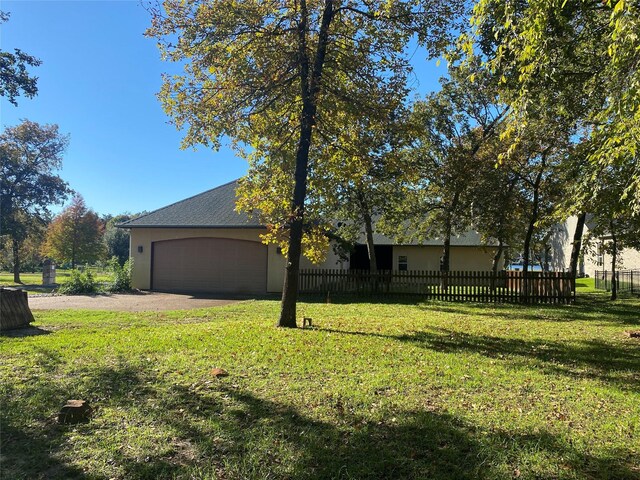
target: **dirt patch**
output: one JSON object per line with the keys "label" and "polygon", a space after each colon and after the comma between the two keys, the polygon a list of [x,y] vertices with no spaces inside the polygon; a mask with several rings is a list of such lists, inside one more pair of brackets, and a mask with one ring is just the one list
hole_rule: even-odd
{"label": "dirt patch", "polygon": [[122,311],[136,312],[145,311],[183,310],[221,306],[245,300],[247,298],[225,298],[217,296],[182,294],[161,293],[157,292],[139,292],[134,294],[78,295],[74,296],[50,295],[30,295],[28,300],[31,310],[52,310],[75,309]]}

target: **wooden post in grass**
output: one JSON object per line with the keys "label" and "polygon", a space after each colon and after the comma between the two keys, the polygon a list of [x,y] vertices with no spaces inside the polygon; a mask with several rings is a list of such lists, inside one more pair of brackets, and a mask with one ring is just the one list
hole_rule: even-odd
{"label": "wooden post in grass", "polygon": [[13,289],[0,288],[0,331],[25,327],[35,320],[28,304],[27,292],[21,290]]}

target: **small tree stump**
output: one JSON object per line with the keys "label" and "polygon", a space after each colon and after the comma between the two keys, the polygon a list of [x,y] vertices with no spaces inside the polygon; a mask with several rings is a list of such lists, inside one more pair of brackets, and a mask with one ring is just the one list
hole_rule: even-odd
{"label": "small tree stump", "polygon": [[16,289],[0,288],[0,331],[8,330],[26,327],[35,320],[28,304],[28,299],[27,292]]}
{"label": "small tree stump", "polygon": [[89,422],[92,412],[91,406],[84,400],[68,400],[65,406],[63,406],[58,415],[58,423],[63,424],[70,424],[85,423]]}

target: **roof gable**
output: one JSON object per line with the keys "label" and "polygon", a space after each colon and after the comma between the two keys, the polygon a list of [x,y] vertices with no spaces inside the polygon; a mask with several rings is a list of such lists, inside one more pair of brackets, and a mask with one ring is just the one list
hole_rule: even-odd
{"label": "roof gable", "polygon": [[236,199],[236,190],[239,182],[235,180],[228,183],[186,199],[151,212],[118,225],[122,228],[264,228],[256,219],[252,219],[245,213],[239,213],[235,211]]}

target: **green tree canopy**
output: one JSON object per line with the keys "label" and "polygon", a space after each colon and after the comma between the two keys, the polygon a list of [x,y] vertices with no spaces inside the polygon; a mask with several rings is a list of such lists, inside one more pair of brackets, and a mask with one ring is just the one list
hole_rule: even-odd
{"label": "green tree canopy", "polygon": [[68,185],[54,172],[61,167],[63,154],[68,144],[68,136],[61,135],[57,125],[42,125],[25,119],[20,125],[6,128],[0,136],[0,213],[0,234],[7,235],[12,239],[14,260],[14,281],[19,283],[20,261],[20,244],[26,238],[35,222],[42,222],[49,217],[49,205],[63,202],[70,192]]}
{"label": "green tree canopy", "polygon": [[[222,136],[228,136],[245,156],[251,156],[250,168],[256,169],[273,162],[272,180],[281,184],[278,188],[268,188],[254,209],[285,209],[288,240],[286,272],[279,326],[295,327],[299,263],[302,249],[307,193],[313,194],[314,185],[309,180],[310,168],[319,169],[323,166],[310,164],[310,159],[321,157],[315,153],[315,140],[323,131],[331,129],[332,121],[341,112],[357,111],[375,114],[376,108],[363,93],[375,88],[388,90],[391,95],[403,90],[410,64],[406,46],[414,36],[432,52],[444,45],[451,31],[451,19],[462,10],[463,2],[438,0],[369,2],[350,0],[257,1],[211,0],[166,0],[153,13],[153,23],[148,33],[158,39],[163,58],[185,63],[185,74],[166,77],[159,97],[178,128],[186,127],[185,146],[200,144],[218,146]],[[243,150],[243,146],[250,147],[251,154]]]}
{"label": "green tree canopy", "polygon": [[102,226],[97,214],[88,208],[80,195],[74,195],[71,204],[67,207],[50,223],[46,233],[46,238],[42,248],[42,254],[60,263],[71,263],[71,267],[75,268],[78,263],[93,263],[102,257],[104,253],[104,247],[102,241]]}
{"label": "green tree canopy", "polygon": [[583,171],[588,182],[595,182],[600,168],[610,166],[623,167],[627,173],[624,187],[620,193],[630,213],[640,214],[640,165],[638,154],[640,133],[640,3],[626,0],[569,0],[562,2],[550,0],[535,1],[479,0],[474,9],[472,41],[465,46],[472,58],[480,51],[486,56],[488,68],[501,78],[501,97],[513,109],[507,133],[517,144],[529,122],[563,122],[569,128],[586,133],[581,141],[589,144],[587,169]]}
{"label": "green tree canopy", "polygon": [[[12,105],[17,105],[16,99],[22,92],[26,97],[33,98],[37,93],[37,77],[29,76],[28,67],[35,67],[40,65],[41,61],[34,57],[25,53],[19,49],[14,49],[14,53],[0,50],[0,96],[6,97]],[[0,11],[0,24],[6,22],[9,18],[9,13]]]}

